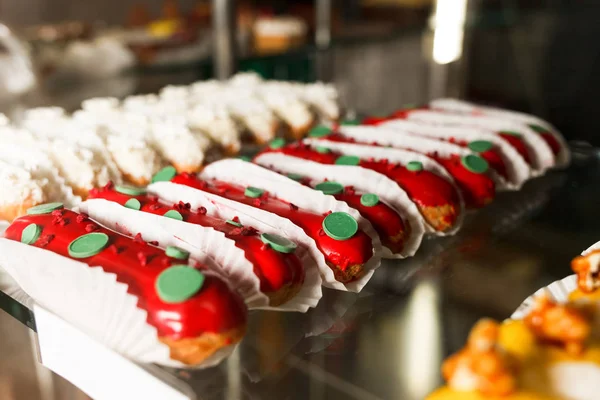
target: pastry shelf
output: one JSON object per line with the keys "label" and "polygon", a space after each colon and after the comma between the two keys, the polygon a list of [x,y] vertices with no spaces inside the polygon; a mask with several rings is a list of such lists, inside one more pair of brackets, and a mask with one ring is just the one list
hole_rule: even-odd
{"label": "pastry shelf", "polygon": [[386,262],[360,294],[344,293],[327,289],[317,308],[305,314],[258,311],[251,311],[248,334],[234,354],[215,367],[202,370],[182,370],[135,364],[99,345],[38,305],[34,305],[2,274],[0,281],[0,308],[37,332],[41,362],[69,380],[96,399],[122,398],[171,399],[259,399],[276,397],[290,399],[420,399],[441,384],[440,365],[445,356],[459,349],[473,323],[483,315],[501,319],[508,317],[523,299],[541,287],[570,274],[569,259],[597,240],[597,183],[600,171],[595,149],[580,150],[573,147],[574,163],[568,170],[552,172],[527,183],[521,191],[500,194],[491,206],[468,215],[464,226],[455,237],[427,239],[414,258]]}

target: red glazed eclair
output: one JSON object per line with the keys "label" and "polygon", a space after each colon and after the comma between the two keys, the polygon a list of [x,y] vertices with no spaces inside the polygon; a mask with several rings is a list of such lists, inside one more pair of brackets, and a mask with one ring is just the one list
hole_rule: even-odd
{"label": "red glazed eclair", "polygon": [[[217,180],[203,180],[190,174],[179,174],[169,180],[174,183],[184,185],[253,207],[258,208],[288,219],[294,224],[298,226],[311,238],[316,242],[318,248],[324,255],[328,266],[332,269],[336,280],[343,283],[348,283],[360,279],[364,273],[364,265],[373,257],[373,245],[370,237],[356,226],[356,222],[352,217],[344,213],[332,213],[333,217],[318,214],[301,209],[293,204],[277,198],[262,190],[254,191],[250,188],[245,188],[239,185]],[[326,224],[339,217],[342,221],[342,227],[341,232],[337,232],[340,236],[336,236],[336,232],[328,232],[324,229]]]}
{"label": "red glazed eclair", "polygon": [[[262,241],[257,230],[251,227],[240,227],[236,221],[227,221],[207,215],[205,207],[195,211],[191,210],[190,205],[182,202],[169,206],[161,203],[157,197],[146,194],[144,189],[109,185],[103,188],[91,190],[90,199],[104,199],[148,213],[174,218],[189,223],[212,228],[225,234],[226,237],[234,241],[236,246],[242,250],[246,258],[253,266],[253,270],[260,283],[260,291],[269,298],[269,306],[276,307],[285,303],[294,297],[301,289],[305,276],[304,268],[298,256],[284,248],[279,251]],[[132,198],[138,202],[131,202]]]}
{"label": "red glazed eclair", "polygon": [[327,149],[314,149],[305,143],[295,143],[287,146],[271,146],[260,153],[277,152],[325,164],[355,165],[372,170],[386,176],[396,182],[408,195],[418,208],[427,223],[439,232],[449,231],[457,226],[461,211],[460,198],[455,188],[450,182],[434,173],[421,167],[410,171],[411,166],[394,163],[390,163],[386,160],[365,159],[352,156],[345,156]]}
{"label": "red glazed eclair", "polygon": [[162,250],[143,241],[139,235],[134,239],[123,236],[100,226],[86,216],[64,209],[56,203],[36,207],[28,211],[29,215],[17,219],[6,229],[5,236],[9,240],[19,241],[95,267],[100,267],[107,273],[116,274],[117,281],[127,285],[129,293],[138,298],[137,306],[147,312],[147,323],[156,328],[159,340],[169,347],[171,358],[188,365],[198,365],[221,349],[240,341],[246,330],[246,308],[241,297],[230,289],[227,283],[211,274],[202,272],[202,265],[197,268],[188,266],[185,253],[173,252],[171,258]]}
{"label": "red glazed eclair", "polygon": [[[327,142],[355,143],[381,147],[390,145],[395,148],[400,148],[425,154],[441,164],[454,179],[461,190],[467,207],[474,208],[480,208],[490,203],[495,198],[495,182],[488,174],[488,165],[486,160],[474,155],[470,155],[469,151],[443,142],[417,137],[404,137],[399,140],[395,132],[387,131],[371,127],[351,127],[342,127],[336,131],[325,135],[322,129],[315,140],[325,139],[323,146],[327,147]],[[455,151],[461,154],[453,153]]]}

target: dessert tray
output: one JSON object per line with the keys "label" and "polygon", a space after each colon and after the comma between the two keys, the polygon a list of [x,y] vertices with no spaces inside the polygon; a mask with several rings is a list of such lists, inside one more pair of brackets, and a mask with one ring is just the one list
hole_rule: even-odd
{"label": "dessert tray", "polygon": [[[450,99],[436,100],[421,106],[404,108],[386,117],[338,121],[339,113],[324,113],[328,109],[308,95],[299,100],[298,90],[276,85],[272,90],[259,89],[238,76],[228,86],[252,86],[251,94],[263,100],[276,122],[286,124],[285,132],[273,132],[256,142],[266,144],[253,158],[229,158],[207,163],[194,129],[205,133],[222,125],[217,114],[205,121],[197,112],[175,119],[181,109],[190,109],[193,87],[165,89],[158,100],[148,98],[133,100],[95,99],[85,102],[82,110],[68,116],[56,109],[35,109],[20,123],[7,121],[0,129],[0,138],[7,143],[0,151],[0,174],[7,183],[0,197],[0,216],[7,221],[0,242],[0,266],[3,270],[2,291],[34,311],[42,362],[95,398],[194,398],[194,394],[174,373],[232,363],[242,354],[258,350],[255,320],[271,313],[282,314],[297,341],[329,331],[348,308],[369,293],[363,290],[380,266],[409,271],[410,260],[430,238],[456,235],[463,224],[499,197],[518,196],[525,182],[570,164],[570,151],[558,130],[539,118]],[[229,155],[240,150],[239,144],[222,131],[211,131],[210,139]],[[111,380],[109,386],[92,378],[97,374]],[[298,119],[300,103],[310,118]]]}

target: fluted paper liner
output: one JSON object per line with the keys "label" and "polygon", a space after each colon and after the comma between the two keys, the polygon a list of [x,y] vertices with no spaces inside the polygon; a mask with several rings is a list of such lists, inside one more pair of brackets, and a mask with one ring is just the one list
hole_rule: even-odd
{"label": "fluted paper liner", "polygon": [[[43,249],[0,237],[0,266],[6,270],[19,285],[36,303],[57,315],[91,337],[122,355],[136,361],[146,363],[155,363],[176,368],[189,368],[191,367],[170,358],[168,346],[160,342],[155,328],[147,323],[147,311],[137,307],[138,297],[127,293],[127,284],[118,282],[115,274],[106,272],[99,266],[91,267],[86,264]],[[220,350],[196,368],[203,368],[215,365],[232,352],[237,345],[232,345]]]}
{"label": "fluted paper liner", "polygon": [[[396,132],[383,128],[372,126],[340,126],[339,131],[342,135],[356,140],[360,142],[371,143],[376,143],[377,145],[403,149],[420,153],[427,155],[436,153],[442,157],[463,156],[475,154],[468,149],[455,144],[434,139],[415,136],[398,135]],[[508,190],[507,181],[492,168],[489,168],[486,173],[490,178],[494,180],[496,188],[503,190]]]}
{"label": "fluted paper liner", "polygon": [[494,117],[503,118],[530,125],[538,125],[546,129],[560,144],[561,149],[556,159],[556,166],[564,168],[570,164],[571,154],[564,138],[556,128],[548,122],[536,116],[521,112],[480,105],[456,99],[437,99],[430,102],[431,107],[437,109],[441,109],[449,111],[488,115]]}
{"label": "fluted paper liner", "polygon": [[443,125],[473,127],[484,129],[497,134],[501,131],[514,131],[520,134],[523,141],[528,148],[528,152],[533,163],[532,174],[534,176],[542,175],[547,170],[555,166],[555,158],[550,147],[542,137],[535,131],[525,124],[509,120],[479,115],[475,116],[471,115],[452,114],[439,111],[423,110],[416,110],[410,112],[407,117],[410,120]]}
{"label": "fluted paper liner", "polygon": [[409,223],[411,231],[401,254],[394,254],[384,246],[384,258],[402,258],[414,255],[420,245],[425,231],[423,218],[416,206],[410,199],[404,190],[399,187],[395,182],[383,175],[361,167],[338,165],[326,165],[280,153],[263,153],[255,158],[254,162],[268,168],[281,173],[297,173],[314,180],[321,181],[328,180],[337,182],[345,186],[352,186],[360,192],[377,194],[381,200],[393,209]]}
{"label": "fluted paper liner", "polygon": [[[304,246],[310,255],[310,260],[302,260],[306,273],[306,279],[317,279],[322,282],[321,271],[326,268],[330,271],[321,252],[314,241],[300,228],[287,219],[270,212],[183,185],[176,184],[171,182],[158,182],[149,186],[148,191],[165,201],[172,202],[184,201],[191,204],[192,208],[206,207],[209,214],[224,219],[231,219],[237,216],[242,224],[254,227],[262,232],[282,235]],[[345,285],[335,280],[331,271],[329,279],[333,280],[326,285],[341,290],[359,291],[363,285],[356,285],[356,281]],[[367,273],[370,277],[373,271]]]}
{"label": "fluted paper liner", "polygon": [[[577,275],[573,274],[554,282],[547,286],[540,289],[523,301],[521,304],[511,316],[512,319],[522,319],[528,314],[534,305],[536,298],[543,295],[556,302],[561,303],[568,302],[570,294],[578,288],[577,281]],[[586,255],[595,250],[600,249],[600,243],[599,241],[582,252],[581,255]]]}
{"label": "fluted paper liner", "polygon": [[[387,148],[349,143],[331,141],[318,139],[309,138],[302,141],[314,147],[323,146],[346,155],[351,155],[366,159],[371,158],[378,160],[386,159],[391,163],[400,163],[404,165],[412,161],[418,161],[422,163],[424,169],[430,171],[452,183],[459,197],[460,207],[459,214],[455,225],[451,230],[444,232],[437,231],[427,223],[425,225],[427,232],[440,236],[453,235],[459,230],[463,220],[465,212],[464,202],[462,195],[453,178],[439,163],[427,156],[416,152],[406,150]],[[394,182],[395,186],[399,184]]]}
{"label": "fluted paper liner", "polygon": [[521,154],[509,143],[500,136],[483,129],[476,128],[447,126],[423,123],[402,119],[393,119],[377,125],[379,127],[391,130],[402,135],[420,136],[433,138],[448,141],[455,140],[467,142],[482,140],[488,141],[493,144],[495,150],[497,150],[503,161],[508,175],[507,189],[512,190],[519,190],[527,180],[531,178],[531,169]]}
{"label": "fluted paper liner", "polygon": [[[274,310],[307,312],[308,308],[316,306],[321,297],[320,282],[306,279],[302,288],[296,297],[278,307],[269,307],[269,298],[260,291],[260,281],[254,273],[254,266],[246,257],[244,251],[236,246],[234,241],[226,237],[225,234],[212,228],[184,222],[154,214],[131,210],[116,203],[101,199],[93,199],[82,203],[79,208],[81,212],[88,214],[92,219],[111,229],[131,237],[139,232],[145,241],[158,241],[159,247],[176,246],[189,252],[192,259],[202,262],[218,275],[222,277],[236,289],[245,300],[249,308],[270,309]],[[305,249],[298,249],[298,255],[301,260],[308,258]]]}
{"label": "fluted paper liner", "polygon": [[[349,207],[346,203],[338,201],[334,197],[312,189],[284,176],[252,163],[237,159],[225,159],[208,165],[201,173],[201,177],[205,179],[213,178],[245,186],[252,186],[267,190],[271,194],[278,198],[296,205],[302,209],[319,214],[330,212],[346,212],[358,221],[358,227],[372,239],[373,255],[364,265],[365,273],[361,278],[353,282],[343,285],[347,288],[355,287],[358,292],[368,281],[376,268],[380,267],[382,254],[382,247],[380,239],[370,222],[363,218],[357,210]],[[336,281],[332,269],[326,265],[320,267],[325,286],[335,288],[339,287],[340,282]]]}

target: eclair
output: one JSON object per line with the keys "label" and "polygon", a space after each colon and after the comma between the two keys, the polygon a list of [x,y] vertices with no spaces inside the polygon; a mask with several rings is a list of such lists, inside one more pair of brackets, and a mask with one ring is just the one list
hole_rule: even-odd
{"label": "eclair", "polygon": [[312,161],[279,153],[263,153],[254,158],[253,162],[312,188],[333,196],[338,200],[343,201],[356,210],[371,223],[378,234],[384,247],[387,251],[384,257],[400,258],[413,255],[420,243],[424,232],[423,220],[416,207],[404,191],[399,188],[397,184],[382,175],[375,172],[358,167],[320,164]]}
{"label": "eclair", "polygon": [[[19,218],[8,227],[0,244],[4,252],[7,248],[17,247],[24,252],[42,251],[84,263],[91,267],[100,267],[105,273],[114,274],[118,282],[126,284],[128,292],[138,298],[137,306],[147,312],[147,323],[156,329],[159,340],[170,348],[170,358],[191,366],[200,364],[222,349],[239,342],[245,333],[246,325],[246,309],[242,299],[221,279],[205,270],[202,265],[188,265],[188,254],[177,248],[169,248],[165,251],[143,241],[139,235],[134,239],[116,233],[100,226],[85,215],[64,209],[60,203],[38,205],[28,210],[28,215]],[[9,245],[6,241],[20,242],[19,246]],[[4,256],[18,258],[20,253]]]}
{"label": "eclair", "polygon": [[[259,281],[260,291],[268,297],[268,306],[275,307],[284,304],[295,296],[300,290],[304,282],[305,276],[304,267],[296,254],[296,244],[275,235],[262,234],[251,226],[244,226],[233,220],[223,220],[209,215],[206,208],[192,210],[189,203],[180,202],[172,205],[167,205],[160,202],[157,196],[148,195],[144,189],[122,186],[108,185],[102,188],[92,191],[89,199],[105,199],[131,209],[213,229],[223,233],[226,238],[235,242],[235,246],[242,250],[246,259],[250,262],[254,274]],[[126,223],[120,222],[125,228],[129,229]]]}
{"label": "eclair", "polygon": [[[490,203],[495,197],[496,183],[504,187],[504,179],[490,169],[487,161],[468,150],[453,144],[426,138],[406,136],[398,136],[395,132],[379,128],[364,126],[342,126],[326,135],[321,135],[315,139],[317,144],[322,143],[326,147],[328,142],[356,143],[381,147],[393,147],[413,151],[427,155],[442,165],[455,180],[462,192],[467,207],[474,208],[480,208]],[[381,154],[385,157],[385,152],[393,152],[393,150],[382,149]]]}
{"label": "eclair", "polygon": [[[296,143],[287,145],[283,142],[274,142],[261,153],[275,152],[309,160],[323,164],[338,165],[350,165],[372,170],[389,178],[402,188],[417,206],[427,224],[436,232],[441,233],[453,232],[457,229],[462,218],[462,208],[460,195],[448,176],[444,176],[445,172],[443,168],[425,156],[395,149],[396,154],[406,156],[405,160],[415,160],[402,163],[398,161],[391,161],[384,157],[377,157],[377,148],[370,149],[364,146],[340,143],[337,149],[321,146],[313,147],[307,143]],[[438,166],[436,171],[426,168],[424,163]],[[343,146],[344,150],[340,151]]]}
{"label": "eclair", "polygon": [[[279,198],[266,189],[256,186],[243,186],[238,183],[217,179],[202,179],[191,174],[166,174],[161,171],[155,181],[165,180],[178,185],[187,186],[206,193],[224,198],[286,219],[301,229],[303,233],[313,240],[325,261],[328,269],[335,279],[334,286],[339,287],[339,282],[347,286],[370,276],[381,255],[375,256],[373,238],[359,228],[359,221],[345,211],[316,213],[300,207],[293,203],[288,199]],[[232,173],[234,168],[223,168],[223,172]],[[253,165],[239,160],[225,160],[218,163],[226,161],[236,161],[244,164]],[[298,184],[299,190],[307,189]],[[218,164],[214,162],[211,166]],[[379,241],[378,237],[374,238]]]}

